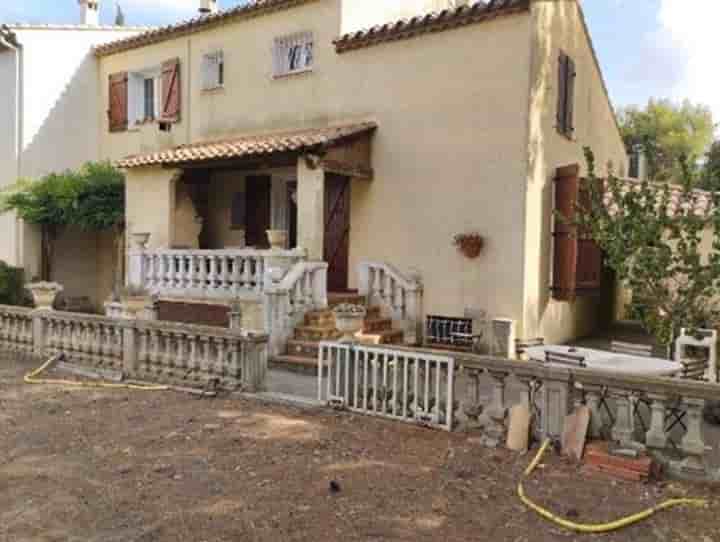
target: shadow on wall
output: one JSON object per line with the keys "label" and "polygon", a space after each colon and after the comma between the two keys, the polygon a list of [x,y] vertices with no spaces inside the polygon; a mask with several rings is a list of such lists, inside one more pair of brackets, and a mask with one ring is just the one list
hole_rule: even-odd
{"label": "shadow on wall", "polygon": [[22,175],[28,177],[38,177],[53,171],[57,172],[76,167],[89,160],[97,160],[97,143],[99,132],[98,68],[94,56],[89,51],[80,64],[62,93],[56,101],[33,138],[24,148],[22,155]]}

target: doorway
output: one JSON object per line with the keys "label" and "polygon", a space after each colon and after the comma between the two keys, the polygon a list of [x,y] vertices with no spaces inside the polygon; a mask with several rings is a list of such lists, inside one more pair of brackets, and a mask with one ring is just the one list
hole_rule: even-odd
{"label": "doorway", "polygon": [[324,260],[329,264],[328,273],[328,290],[332,292],[342,292],[348,290],[350,218],[351,186],[349,177],[329,174],[325,179],[325,221],[324,244]]}

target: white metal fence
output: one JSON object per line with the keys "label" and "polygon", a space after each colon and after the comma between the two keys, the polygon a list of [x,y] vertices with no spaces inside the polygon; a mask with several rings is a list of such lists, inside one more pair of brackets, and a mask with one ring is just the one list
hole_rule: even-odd
{"label": "white metal fence", "polygon": [[457,406],[454,396],[455,363],[454,358],[425,353],[359,345],[323,342],[319,350],[318,399],[338,408],[344,408],[361,413],[429,426],[452,430]]}

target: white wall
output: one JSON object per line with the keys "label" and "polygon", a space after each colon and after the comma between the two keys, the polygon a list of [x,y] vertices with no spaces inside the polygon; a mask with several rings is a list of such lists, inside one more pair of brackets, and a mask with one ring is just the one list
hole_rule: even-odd
{"label": "white wall", "polygon": [[[97,111],[100,106],[98,70],[97,61],[92,53],[93,46],[138,33],[137,29],[114,30],[73,27],[18,27],[12,29],[21,45],[20,54],[9,51],[0,52],[0,81],[3,86],[0,95],[0,187],[12,184],[20,177],[38,177],[50,172],[76,167],[89,160],[98,160],[98,144],[99,128]],[[0,259],[17,266],[24,266],[29,276],[38,275],[40,252],[36,228],[20,224],[11,214],[0,217]]]}

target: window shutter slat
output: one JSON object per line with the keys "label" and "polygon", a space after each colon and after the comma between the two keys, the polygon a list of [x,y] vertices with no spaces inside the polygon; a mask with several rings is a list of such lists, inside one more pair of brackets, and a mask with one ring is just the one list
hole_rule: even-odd
{"label": "window shutter slat", "polygon": [[128,72],[114,73],[109,76],[109,106],[108,115],[110,132],[118,132],[127,130],[128,126]]}
{"label": "window shutter slat", "polygon": [[161,121],[166,122],[179,122],[181,113],[181,84],[180,59],[173,59],[163,63],[162,68],[162,108]]}
{"label": "window shutter slat", "polygon": [[565,123],[566,133],[568,136],[572,136],[574,131],[574,102],[575,88],[576,72],[575,61],[568,56],[566,61],[567,65],[566,94],[565,117]]}
{"label": "window shutter slat", "polygon": [[557,130],[562,134],[566,134],[566,127],[565,123],[566,119],[567,89],[567,73],[568,57],[562,51],[559,56],[558,79],[558,90],[557,115]]}

